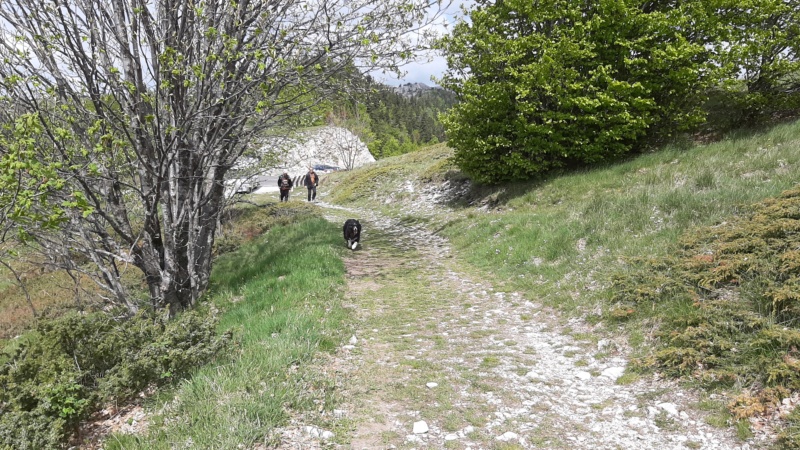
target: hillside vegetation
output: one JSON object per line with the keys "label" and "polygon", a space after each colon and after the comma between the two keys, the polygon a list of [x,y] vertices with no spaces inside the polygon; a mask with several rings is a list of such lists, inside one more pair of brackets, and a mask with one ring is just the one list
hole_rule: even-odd
{"label": "hillside vegetation", "polygon": [[[591,170],[554,175],[540,181],[488,187],[469,184],[450,159],[453,151],[442,144],[330,178],[332,201],[371,208],[410,221],[423,223],[450,239],[464,261],[504,282],[504,286],[606,328],[610,333],[624,331],[636,357],[626,379],[655,370],[725,394],[705,401],[703,407],[713,411],[716,425],[736,425],[741,436],[748,436],[751,422],[743,419],[768,417],[798,389],[798,383],[797,264],[799,204],[797,187],[800,156],[800,122],[776,127],[765,133],[735,136],[710,145],[672,146],[619,163]],[[797,448],[799,444],[795,413],[781,417],[780,447]],[[427,208],[435,200],[448,208]]]}
{"label": "hillside vegetation", "polygon": [[34,321],[24,314],[15,315],[21,295],[13,285],[0,287],[0,316],[20,335],[0,345],[0,448],[28,449],[61,448],[68,442],[84,446],[94,433],[85,433],[111,417],[141,402],[140,397],[151,397],[147,433],[113,436],[105,448],[171,448],[171,442],[192,442],[199,448],[233,448],[242,443],[267,442],[293,412],[333,407],[333,390],[323,374],[313,373],[308,364],[313,357],[336,348],[348,326],[339,301],[344,269],[339,253],[332,245],[339,243],[337,227],[320,218],[314,206],[297,202],[280,204],[270,202],[262,207],[248,206],[231,209],[216,247],[211,291],[196,311],[185,312],[173,321],[145,310],[130,320],[94,311],[88,303],[81,306],[40,294],[58,285],[63,273],[53,272],[32,279],[31,296],[36,306],[44,306],[59,318]]}
{"label": "hillside vegetation", "polygon": [[316,125],[325,123],[343,127],[355,134],[368,146],[370,152],[376,159],[408,153],[428,145],[446,140],[444,128],[438,116],[457,103],[456,94],[438,87],[419,88],[415,89],[409,86],[401,90],[376,82],[369,76],[355,75],[352,82],[359,87],[357,93],[345,92],[341,98],[335,98],[319,109]]}
{"label": "hillside vegetation", "polygon": [[[261,236],[219,259],[212,277],[212,293],[207,301],[222,310],[219,330],[232,332],[236,347],[215,363],[198,369],[191,378],[153,400],[151,404],[156,412],[146,433],[138,435],[118,434],[108,440],[108,449],[170,449],[177,441],[195,448],[235,448],[275,444],[274,429],[287,423],[290,416],[302,411],[331,410],[335,405],[333,381],[323,373],[315,373],[309,362],[319,353],[332,351],[340,345],[348,328],[347,313],[340,304],[340,295],[344,279],[344,266],[339,255],[337,227],[321,218],[304,219],[288,212],[293,225],[272,227]],[[254,217],[269,220],[265,215],[255,213]]]}
{"label": "hillside vegetation", "polygon": [[440,142],[445,140],[444,128],[438,118],[438,114],[444,112],[456,103],[455,93],[439,88],[435,88],[415,93],[409,96],[404,96],[393,90],[377,84],[365,100],[366,110],[369,115],[371,128],[375,139],[368,143],[369,149],[376,158],[394,156],[411,151],[431,142]]}

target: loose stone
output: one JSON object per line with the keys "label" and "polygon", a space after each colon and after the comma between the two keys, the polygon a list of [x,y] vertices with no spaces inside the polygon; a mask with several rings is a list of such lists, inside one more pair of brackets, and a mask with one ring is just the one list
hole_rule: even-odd
{"label": "loose stone", "polygon": [[512,432],[508,431],[510,432],[503,433],[502,435],[496,437],[496,439],[504,442],[508,442],[513,440],[517,440],[519,437],[516,433]]}
{"label": "loose stone", "polygon": [[601,375],[610,379],[615,382],[619,377],[623,375],[625,368],[623,367],[611,367],[604,370]]}

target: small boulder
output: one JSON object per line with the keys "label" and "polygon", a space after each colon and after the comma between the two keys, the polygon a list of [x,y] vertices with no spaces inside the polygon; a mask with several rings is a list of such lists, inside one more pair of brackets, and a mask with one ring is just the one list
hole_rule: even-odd
{"label": "small boulder", "polygon": [[413,423],[413,433],[416,434],[424,434],[428,432],[429,430],[427,423],[424,421],[418,421]]}

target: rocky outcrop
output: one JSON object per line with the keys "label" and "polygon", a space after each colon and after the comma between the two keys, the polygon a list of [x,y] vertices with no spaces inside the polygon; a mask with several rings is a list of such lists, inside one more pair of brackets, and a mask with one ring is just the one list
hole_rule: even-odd
{"label": "rocky outcrop", "polygon": [[292,175],[304,174],[312,166],[318,171],[353,168],[359,167],[375,161],[365,144],[356,136],[345,128],[325,126],[306,131],[291,137],[274,138],[262,147],[262,153],[273,153],[278,161],[276,166],[267,170],[264,174],[278,176],[285,170]]}

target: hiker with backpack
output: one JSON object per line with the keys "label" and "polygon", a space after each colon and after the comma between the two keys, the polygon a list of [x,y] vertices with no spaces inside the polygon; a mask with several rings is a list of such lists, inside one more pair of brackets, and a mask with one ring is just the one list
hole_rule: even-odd
{"label": "hiker with backpack", "polygon": [[280,192],[280,201],[289,201],[289,193],[293,186],[293,182],[291,178],[285,170],[282,175],[278,179],[278,185]]}
{"label": "hiker with backpack", "polygon": [[319,182],[319,178],[312,167],[309,167],[309,171],[306,175],[304,183],[308,190],[308,202],[315,200],[316,194],[316,189]]}

